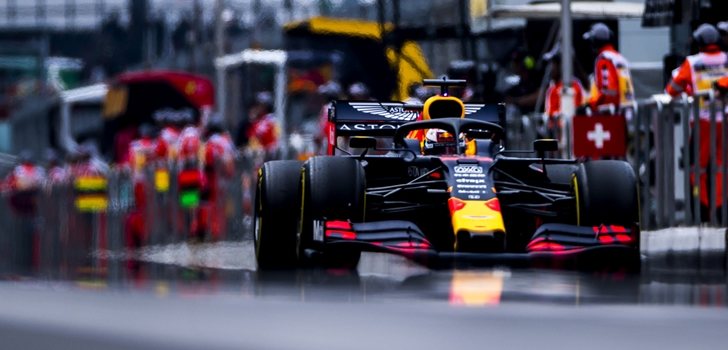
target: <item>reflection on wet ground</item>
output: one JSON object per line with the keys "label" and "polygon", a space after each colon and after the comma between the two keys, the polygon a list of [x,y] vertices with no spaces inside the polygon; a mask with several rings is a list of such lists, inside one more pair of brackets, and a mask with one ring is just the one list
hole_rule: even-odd
{"label": "reflection on wet ground", "polygon": [[682,257],[644,257],[640,274],[615,271],[586,272],[495,267],[445,270],[430,270],[399,257],[381,254],[364,254],[357,271],[323,270],[319,269],[260,273],[256,269],[252,243],[249,239],[236,242],[201,243],[197,244],[180,243],[147,247],[134,251],[96,251],[89,254],[56,254],[51,258],[38,256],[38,247],[29,246],[29,254],[12,254],[0,259],[0,279],[43,286],[126,291],[182,296],[222,294],[253,298],[345,302],[428,300],[448,302],[453,305],[486,306],[512,302],[527,302],[569,304],[672,304],[714,306],[725,306],[728,290],[724,256]]}

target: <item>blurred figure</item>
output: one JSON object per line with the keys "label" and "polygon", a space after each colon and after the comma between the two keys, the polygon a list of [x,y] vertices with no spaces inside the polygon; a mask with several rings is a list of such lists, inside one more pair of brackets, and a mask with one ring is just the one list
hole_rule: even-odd
{"label": "blurred figure", "polygon": [[35,164],[32,158],[32,153],[28,150],[24,150],[19,153],[17,159],[18,163],[7,176],[5,180],[5,189],[10,193],[10,203],[14,213],[20,216],[31,216],[35,215],[37,208],[38,195],[40,190],[45,182],[45,172],[43,168]]}
{"label": "blurred figure", "polygon": [[204,168],[206,172],[222,171],[222,175],[229,177],[233,175],[234,165],[235,149],[230,134],[226,131],[222,120],[218,115],[210,119],[207,124],[205,129],[204,160]]}
{"label": "blurred figure", "polygon": [[[690,96],[709,92],[720,79],[728,76],[728,55],[720,50],[719,44],[720,40],[720,35],[716,28],[709,24],[701,24],[693,33],[693,38],[700,49],[699,53],[687,57],[683,63],[673,74],[673,78],[666,87],[666,92],[672,96],[677,96],[684,93]],[[707,174],[711,172],[709,155],[710,151],[710,144],[708,136],[710,131],[710,107],[703,99],[697,99],[700,105],[698,125],[700,136],[700,147],[697,164],[702,168],[700,180],[700,200],[703,213],[701,217],[705,219],[709,205],[709,194]],[[722,133],[717,131],[716,136],[717,148],[715,170],[722,169],[723,151]],[[716,192],[716,205],[719,209],[723,202],[721,197],[723,185],[722,173],[717,171],[715,194]],[[722,130],[723,119],[722,114],[718,112],[716,130]],[[694,176],[691,171],[691,181],[694,185]],[[692,120],[692,127],[695,128],[695,120]]]}
{"label": "blurred figure", "polygon": [[47,149],[45,154],[45,158],[47,173],[47,182],[49,186],[52,186],[66,184],[70,179],[70,173],[69,169],[65,166],[55,150],[51,149]]}
{"label": "blurred figure", "polygon": [[166,109],[155,112],[154,117],[155,120],[161,128],[156,142],[158,147],[157,152],[158,156],[169,161],[173,161],[177,155],[177,151],[176,147],[182,127],[184,126],[182,121],[183,119],[178,113],[172,110]]}
{"label": "blurred figure", "polygon": [[[550,67],[550,81],[545,94],[544,107],[544,111],[546,130],[544,137],[560,139],[562,123],[561,116],[561,101],[563,85],[562,79],[561,56],[560,44],[556,44],[553,49],[543,56],[543,60],[549,63]],[[574,94],[574,106],[579,106],[583,104],[584,100],[584,88],[577,78],[573,77],[571,84]]]}
{"label": "blurred figure", "polygon": [[158,144],[156,138],[155,131],[153,126],[145,123],[139,126],[139,133],[140,137],[130,143],[129,150],[130,153],[128,157],[130,167],[135,179],[141,180],[144,176],[144,171],[147,165],[155,163],[158,157]]}
{"label": "blurred figure", "polygon": [[70,173],[74,182],[75,200],[76,208],[81,212],[96,212],[105,211],[108,203],[107,198],[107,182],[108,168],[101,162],[94,159],[94,151],[91,145],[85,144],[81,144],[71,155]]}
{"label": "blurred figure", "polygon": [[536,75],[534,59],[524,50],[516,50],[511,54],[510,69],[516,76],[511,80],[512,87],[505,92],[505,102],[516,106],[520,110],[521,114],[526,114],[534,111],[538,98],[540,82]]}
{"label": "blurred figure", "polygon": [[178,154],[178,162],[182,168],[189,167],[197,167],[199,164],[199,158],[201,147],[201,133],[199,127],[195,124],[194,116],[190,113],[184,113],[179,116],[182,127],[177,140],[176,147]]}
{"label": "blurred figure", "polygon": [[414,83],[409,86],[408,91],[408,97],[403,102],[410,105],[422,105],[424,101],[427,97],[427,90],[422,84],[418,83]]}
{"label": "blurred figure", "polygon": [[349,100],[362,101],[371,100],[370,93],[368,87],[364,83],[360,82],[356,82],[351,84],[347,90],[348,98]]}
{"label": "blurred figure", "polygon": [[105,233],[106,218],[104,214],[108,207],[108,169],[104,163],[94,158],[95,150],[89,142],[81,145],[71,153],[71,162],[70,170],[73,181],[73,200],[74,214],[69,219],[69,234],[67,242],[69,246],[69,257],[76,266],[93,266],[94,257],[90,256],[87,252],[106,248],[106,237]]}
{"label": "blurred figure", "polygon": [[251,109],[249,117],[250,117],[251,123],[247,132],[248,142],[248,148],[255,150],[262,150],[268,157],[274,154],[277,149],[280,130],[274,114],[273,103],[273,96],[269,91],[259,92],[256,96],[256,103]]}
{"label": "blurred figure", "polygon": [[331,80],[320,86],[319,85],[318,92],[322,97],[323,101],[319,115],[319,133],[315,136],[319,145],[319,148],[322,152],[317,153],[332,154],[334,145],[330,138],[334,133],[334,124],[329,122],[329,111],[334,101],[342,98],[342,90],[340,85],[338,82]]}
{"label": "blurred figure", "polygon": [[583,38],[590,42],[592,48],[597,55],[595,61],[588,102],[589,106],[593,112],[597,114],[624,115],[627,120],[631,120],[636,104],[633,85],[628,61],[614,48],[612,41],[614,36],[612,31],[603,23],[595,23],[588,32],[584,33]]}
{"label": "blurred figure", "polygon": [[224,129],[223,120],[218,116],[212,116],[205,127],[205,136],[203,169],[206,187],[203,198],[205,202],[201,209],[199,225],[203,227],[205,231],[209,232],[214,240],[219,240],[222,236],[226,229],[227,211],[227,203],[224,202],[227,185],[234,177],[235,163],[235,147],[228,132]]}
{"label": "blurred figure", "polygon": [[461,79],[466,80],[466,85],[463,87],[456,86],[450,88],[450,94],[461,99],[465,103],[472,101],[476,95],[473,85],[477,82],[477,67],[474,61],[468,60],[455,60],[450,62],[447,72],[447,76],[451,79]]}

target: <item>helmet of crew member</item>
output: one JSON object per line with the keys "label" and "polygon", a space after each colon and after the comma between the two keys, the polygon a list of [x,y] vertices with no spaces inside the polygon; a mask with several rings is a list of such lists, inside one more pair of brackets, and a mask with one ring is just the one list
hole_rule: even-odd
{"label": "helmet of crew member", "polygon": [[702,24],[693,32],[692,37],[695,41],[698,47],[704,47],[710,45],[717,44],[720,39],[720,35],[717,29],[713,25],[706,23]]}
{"label": "helmet of crew member", "polygon": [[153,125],[146,123],[144,123],[140,125],[139,130],[139,134],[141,138],[150,139],[148,138],[153,138],[155,135],[155,129]]}
{"label": "helmet of crew member", "polygon": [[61,162],[58,154],[54,149],[50,148],[49,148],[45,150],[44,157],[47,164],[51,165],[55,165]]}
{"label": "helmet of crew member", "polygon": [[31,151],[29,150],[22,150],[18,155],[17,159],[20,164],[33,164],[33,155]]}
{"label": "helmet of crew member", "polygon": [[349,86],[348,93],[350,99],[357,100],[364,100],[369,98],[369,90],[365,84],[361,82],[355,82]]}
{"label": "helmet of crew member", "polygon": [[611,29],[604,23],[599,22],[592,25],[589,31],[588,31],[583,34],[583,38],[591,43],[593,49],[597,49],[610,42],[613,38],[613,33]]}
{"label": "helmet of crew member", "polygon": [[339,98],[342,93],[342,89],[339,83],[333,80],[331,80],[323,84],[318,87],[318,93],[326,98],[331,100]]}
{"label": "helmet of crew member", "polygon": [[225,129],[224,125],[223,120],[219,115],[215,115],[210,118],[207,123],[205,127],[206,131],[209,135],[223,132]]}
{"label": "helmet of crew member", "polygon": [[179,111],[177,118],[179,118],[180,124],[185,126],[189,125],[193,125],[195,122],[195,118],[192,111],[188,109],[184,109]]}

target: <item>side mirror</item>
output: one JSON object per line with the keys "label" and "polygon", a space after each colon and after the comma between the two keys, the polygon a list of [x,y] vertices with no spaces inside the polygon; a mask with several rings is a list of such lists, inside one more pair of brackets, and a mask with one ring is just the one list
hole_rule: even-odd
{"label": "side mirror", "polygon": [[533,149],[537,154],[539,158],[544,158],[546,152],[553,152],[558,151],[558,141],[554,139],[538,139],[533,142]]}
{"label": "side mirror", "polygon": [[352,137],[349,141],[349,147],[351,148],[362,149],[371,149],[376,147],[377,145],[377,141],[375,138],[371,137]]}

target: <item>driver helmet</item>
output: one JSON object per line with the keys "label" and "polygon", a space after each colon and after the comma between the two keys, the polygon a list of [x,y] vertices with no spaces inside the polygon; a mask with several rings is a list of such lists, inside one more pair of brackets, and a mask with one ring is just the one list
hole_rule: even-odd
{"label": "driver helmet", "polygon": [[465,147],[465,140],[463,135],[460,135],[456,143],[455,137],[450,133],[444,130],[435,128],[426,130],[422,146],[422,150],[425,155],[440,154],[457,154],[457,143],[460,143],[461,147]]}

